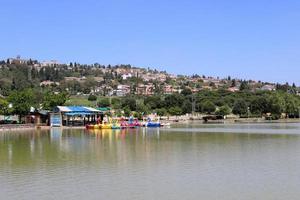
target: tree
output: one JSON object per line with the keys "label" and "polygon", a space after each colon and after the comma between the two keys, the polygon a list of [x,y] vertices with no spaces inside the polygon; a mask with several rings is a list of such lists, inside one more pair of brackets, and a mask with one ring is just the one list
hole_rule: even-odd
{"label": "tree", "polygon": [[225,116],[230,114],[231,112],[231,108],[227,105],[226,105],[219,107],[220,108],[216,111],[216,115],[218,115]]}
{"label": "tree", "polygon": [[285,97],[285,111],[288,116],[294,116],[294,117],[298,114],[299,110],[299,103],[298,99],[296,99],[293,95],[289,94],[286,94]]}
{"label": "tree", "polygon": [[236,87],[236,80],[234,78],[231,82],[231,87]]}
{"label": "tree", "polygon": [[109,107],[110,105],[110,103],[109,98],[100,98],[97,103],[98,106],[101,107]]}
{"label": "tree", "polygon": [[242,82],[240,86],[240,91],[249,90],[250,88],[247,82],[246,81],[242,81]]}
{"label": "tree", "polygon": [[182,109],[180,107],[177,106],[169,108],[168,112],[169,112],[170,115],[174,115],[177,116],[182,114]]}
{"label": "tree", "polygon": [[234,113],[232,114],[241,115],[247,114],[248,110],[248,107],[244,99],[239,99],[235,101],[232,111]]}
{"label": "tree", "polygon": [[121,107],[121,100],[118,98],[112,98],[111,103],[113,105],[111,105],[113,109],[120,109]]}
{"label": "tree", "polygon": [[19,121],[21,121],[21,118],[29,113],[32,106],[36,106],[34,104],[34,96],[32,90],[28,89],[20,91],[13,91],[8,98],[8,100],[13,106],[13,114],[19,115]]}
{"label": "tree", "polygon": [[250,104],[250,109],[251,113],[257,114],[261,114],[260,115],[264,113],[267,113],[268,106],[268,102],[266,96],[262,96],[258,97],[254,97],[251,101]]}
{"label": "tree", "polygon": [[43,109],[48,110],[52,110],[57,106],[64,105],[68,98],[67,94],[63,92],[58,94],[56,94],[53,92],[48,92],[44,94],[43,103],[42,102]]}
{"label": "tree", "polygon": [[191,113],[192,111],[192,104],[189,100],[185,100],[183,103],[181,109],[182,107],[183,114],[187,113]]}
{"label": "tree", "polygon": [[137,106],[136,110],[137,112],[145,114],[148,114],[150,111],[149,107],[142,102],[138,102],[140,103],[137,103],[136,108]]}
{"label": "tree", "polygon": [[269,112],[276,116],[281,116],[282,113],[285,112],[285,101],[281,94],[277,93],[275,94],[273,94],[269,96],[268,101],[269,105],[268,110]]}
{"label": "tree", "polygon": [[216,108],[215,104],[213,102],[209,101],[204,101],[202,105],[202,112],[210,114],[214,112],[215,112]]}
{"label": "tree", "polygon": [[133,97],[125,97],[121,100],[121,104],[123,108],[127,106],[131,111],[135,111],[136,109],[136,99]]}
{"label": "tree", "polygon": [[186,87],[181,91],[181,93],[182,95],[187,96],[192,94],[192,92],[190,88]]}
{"label": "tree", "polygon": [[167,108],[175,107],[178,106],[176,107],[181,107],[183,100],[184,102],[184,97],[182,95],[178,94],[170,94],[172,95],[167,95],[165,98],[165,104]]}
{"label": "tree", "polygon": [[9,108],[9,104],[7,100],[0,98],[0,115],[5,115],[9,114],[10,109]]}
{"label": "tree", "polygon": [[164,108],[159,108],[161,109],[156,109],[156,112],[158,116],[166,116],[167,114],[167,110]]}

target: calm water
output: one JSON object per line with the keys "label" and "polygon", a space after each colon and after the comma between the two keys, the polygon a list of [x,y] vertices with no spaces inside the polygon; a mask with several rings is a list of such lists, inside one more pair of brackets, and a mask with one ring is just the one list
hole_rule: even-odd
{"label": "calm water", "polygon": [[246,124],[244,125],[190,125],[176,126],[169,129],[145,129],[114,131],[109,130],[90,132],[83,130],[66,130],[54,129],[50,131],[0,133],[0,199],[34,200],[39,199],[107,199],[111,200],[118,199],[138,200],[159,199],[220,199],[224,200],[257,199],[300,199],[300,124]]}

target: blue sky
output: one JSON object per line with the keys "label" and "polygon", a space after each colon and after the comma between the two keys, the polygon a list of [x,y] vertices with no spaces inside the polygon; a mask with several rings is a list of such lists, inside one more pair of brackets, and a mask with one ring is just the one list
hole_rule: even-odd
{"label": "blue sky", "polygon": [[122,64],[130,64],[137,66],[155,68],[178,74],[191,74],[195,73],[223,77],[230,75],[234,77],[277,82],[295,82],[300,85],[300,0],[254,0],[250,1],[232,0],[185,0],[152,0],[148,1],[136,0],[111,0],[107,1],[95,0],[42,0],[0,0],[1,11],[0,16],[0,58],[5,58],[20,55],[25,58],[35,58],[41,60],[55,59],[64,62],[76,61],[81,63]]}

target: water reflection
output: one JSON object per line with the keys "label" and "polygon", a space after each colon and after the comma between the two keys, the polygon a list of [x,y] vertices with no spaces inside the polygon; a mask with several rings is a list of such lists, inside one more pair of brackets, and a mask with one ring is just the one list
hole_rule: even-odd
{"label": "water reflection", "polygon": [[[242,196],[246,199],[259,199],[257,197],[264,197],[260,199],[293,199],[299,195],[298,188],[300,181],[300,171],[298,167],[300,163],[300,136],[296,134],[263,134],[233,133],[221,132],[211,133],[196,131],[192,128],[179,128],[166,129],[148,128],[113,130],[78,130],[54,128],[48,131],[21,132],[0,133],[0,199],[51,199],[55,192],[57,199],[96,199],[103,197],[110,199],[170,199],[238,199]],[[295,125],[291,125],[288,129],[295,130]],[[270,130],[275,129],[272,124]]]}

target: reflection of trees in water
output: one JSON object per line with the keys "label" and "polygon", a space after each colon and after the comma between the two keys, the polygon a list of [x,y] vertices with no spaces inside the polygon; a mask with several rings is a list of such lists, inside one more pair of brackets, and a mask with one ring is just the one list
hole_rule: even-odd
{"label": "reflection of trees in water", "polygon": [[219,133],[180,132],[175,129],[145,128],[137,128],[139,129],[103,130],[91,130],[93,131],[70,129],[65,130],[57,129],[46,131],[37,130],[34,132],[13,132],[0,134],[0,167],[15,168],[29,167],[34,168],[44,167],[45,168],[52,168],[58,166],[65,166],[74,167],[78,165],[96,168],[100,168],[109,166],[114,167],[125,165],[133,166],[137,165],[141,166],[145,165],[152,160],[167,160],[176,156],[188,155],[193,156],[197,159],[202,155],[221,152],[226,149],[239,155],[243,152],[256,147],[267,142],[271,139],[278,139],[279,142],[299,138],[294,135],[245,134]]}

